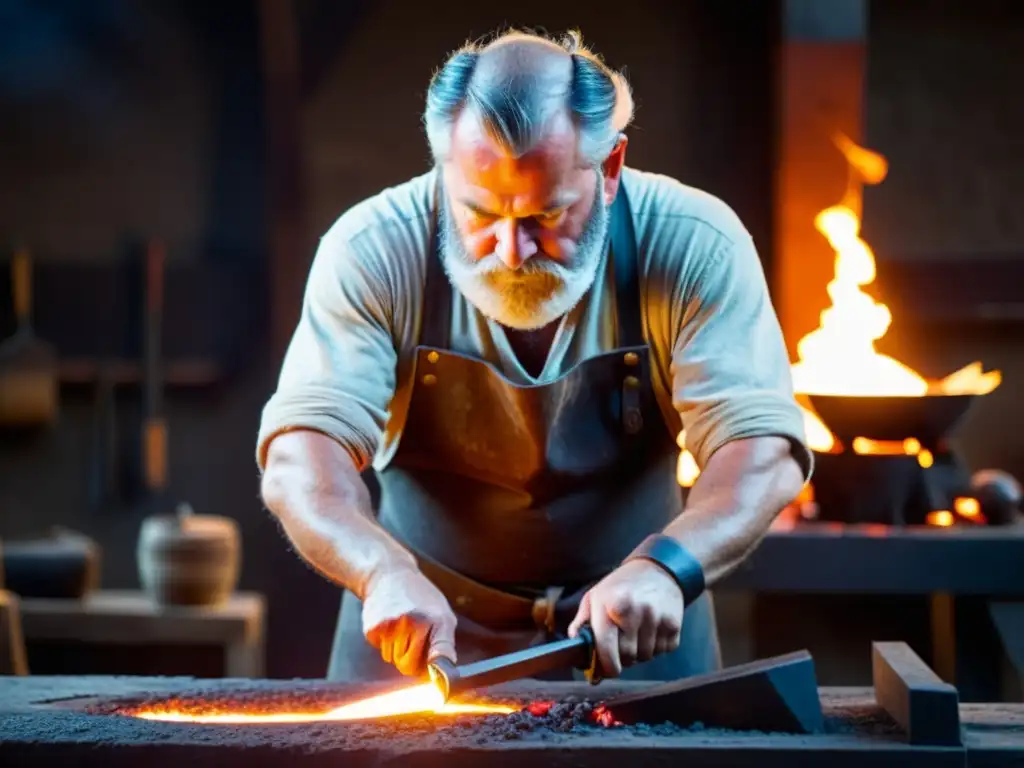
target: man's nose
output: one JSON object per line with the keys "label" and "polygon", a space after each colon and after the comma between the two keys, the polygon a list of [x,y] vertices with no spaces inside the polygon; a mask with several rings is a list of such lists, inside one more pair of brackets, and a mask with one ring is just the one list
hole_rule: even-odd
{"label": "man's nose", "polygon": [[501,261],[510,269],[518,269],[527,261],[538,252],[537,244],[516,219],[510,218],[502,221],[498,228],[496,254]]}

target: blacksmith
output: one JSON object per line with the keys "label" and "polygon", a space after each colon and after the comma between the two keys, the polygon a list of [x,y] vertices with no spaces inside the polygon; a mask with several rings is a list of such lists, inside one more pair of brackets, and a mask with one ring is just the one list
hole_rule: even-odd
{"label": "blacksmith", "polygon": [[[328,678],[351,681],[420,674],[436,656],[466,662],[521,648],[591,623],[604,676],[672,680],[718,667],[718,640],[708,590],[746,558],[809,476],[811,465],[782,336],[752,238],[726,203],[676,180],[624,166],[633,105],[629,84],[571,35],[562,42],[511,32],[452,54],[430,83],[423,123],[435,165],[429,172],[369,198],[345,212],[322,238],[309,275],[303,309],[274,394],[265,407],[257,445],[263,497],[300,557],[344,590]],[[681,432],[702,473],[686,496],[676,477]],[[360,474],[373,467],[382,495],[376,511]]]}

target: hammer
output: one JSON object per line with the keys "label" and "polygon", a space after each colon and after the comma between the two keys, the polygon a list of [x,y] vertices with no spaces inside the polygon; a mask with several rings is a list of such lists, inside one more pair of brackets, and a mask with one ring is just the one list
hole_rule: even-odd
{"label": "hammer", "polygon": [[446,702],[452,697],[470,690],[525,678],[560,669],[571,668],[583,670],[587,680],[593,684],[600,682],[600,677],[593,633],[589,625],[583,625],[576,637],[559,640],[481,661],[459,666],[444,658],[439,658],[428,665],[428,672],[431,680],[441,691]]}

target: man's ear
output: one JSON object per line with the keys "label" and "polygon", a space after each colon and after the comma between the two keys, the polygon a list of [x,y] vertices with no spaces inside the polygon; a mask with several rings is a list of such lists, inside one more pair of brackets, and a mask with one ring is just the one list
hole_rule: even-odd
{"label": "man's ear", "polygon": [[620,134],[614,148],[602,165],[603,179],[603,191],[606,205],[611,205],[616,196],[621,178],[621,173],[624,163],[628,139],[624,134]]}

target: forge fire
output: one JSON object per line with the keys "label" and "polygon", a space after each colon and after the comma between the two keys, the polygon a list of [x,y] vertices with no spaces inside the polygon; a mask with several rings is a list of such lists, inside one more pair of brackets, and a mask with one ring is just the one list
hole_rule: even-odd
{"label": "forge fire", "polygon": [[[845,194],[834,204],[818,212],[812,223],[834,253],[834,272],[826,290],[831,304],[820,313],[819,326],[798,340],[796,361],[791,367],[794,389],[802,409],[808,445],[817,456],[814,476],[793,506],[806,521],[934,526],[1007,525],[1019,521],[1020,483],[1006,472],[985,469],[971,474],[964,459],[949,439],[975,399],[990,394],[1002,384],[1002,373],[975,360],[941,379],[929,379],[903,362],[878,350],[875,345],[886,335],[894,318],[889,308],[868,292],[877,278],[873,249],[861,236],[863,187],[882,183],[888,174],[889,162],[882,154],[861,146],[837,130],[830,139],[845,161],[847,172]],[[691,487],[701,472],[686,447],[685,434],[680,434],[677,479],[682,486]]]}
{"label": "forge fire", "polygon": [[529,700],[523,696],[500,698],[478,697],[472,700],[442,702],[436,687],[426,683],[354,699],[332,688],[269,691],[265,690],[204,691],[147,699],[117,699],[87,703],[84,708],[90,715],[107,715],[159,722],[205,726],[242,726],[315,725],[350,722],[404,729],[469,728],[504,740],[515,739],[529,732],[548,731],[559,733],[577,732],[590,728],[609,728],[621,725],[606,706],[575,694],[558,700],[544,699]]}
{"label": "forge fire", "polygon": [[[881,184],[888,172],[888,161],[881,155],[858,145],[838,132],[833,141],[848,164],[848,181],[845,195],[841,203],[819,212],[814,225],[835,251],[835,275],[826,288],[832,304],[820,314],[820,327],[801,339],[797,347],[799,359],[792,367],[795,391],[801,395],[832,395],[862,397],[914,397],[988,394],[1001,384],[1000,371],[984,372],[980,362],[974,362],[938,381],[929,381],[902,362],[877,351],[874,344],[885,336],[893,319],[890,310],[862,289],[876,280],[876,265],[872,249],[860,236],[863,185]],[[804,404],[808,438],[815,451],[826,452],[837,450],[835,437],[814,409]],[[919,456],[923,467],[928,467],[931,458],[923,452],[918,436],[906,435],[903,440],[895,441],[906,455]],[[858,455],[891,452],[891,446],[879,447],[867,436],[856,439],[851,447]]]}

